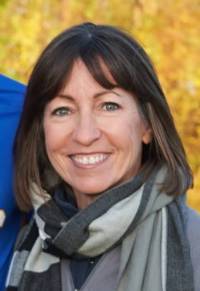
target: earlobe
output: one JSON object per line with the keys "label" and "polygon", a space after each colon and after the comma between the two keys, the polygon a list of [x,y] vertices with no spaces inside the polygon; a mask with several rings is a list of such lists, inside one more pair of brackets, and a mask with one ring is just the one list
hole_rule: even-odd
{"label": "earlobe", "polygon": [[151,142],[152,138],[152,132],[151,128],[147,128],[144,133],[142,139],[143,143],[145,144],[149,144]]}

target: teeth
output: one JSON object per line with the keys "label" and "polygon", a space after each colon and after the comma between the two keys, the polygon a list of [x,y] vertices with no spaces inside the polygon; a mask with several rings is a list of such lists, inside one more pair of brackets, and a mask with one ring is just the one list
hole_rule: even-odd
{"label": "teeth", "polygon": [[105,160],[106,156],[105,154],[97,154],[99,155],[84,156],[80,155],[76,155],[72,156],[72,159],[79,163],[86,165],[88,165],[98,163],[104,160]]}

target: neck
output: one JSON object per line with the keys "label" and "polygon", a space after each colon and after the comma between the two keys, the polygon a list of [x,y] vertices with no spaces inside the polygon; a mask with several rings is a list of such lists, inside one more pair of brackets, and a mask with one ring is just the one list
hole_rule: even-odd
{"label": "neck", "polygon": [[90,205],[93,202],[102,194],[87,194],[83,193],[81,194],[77,194],[75,191],[74,193],[75,197],[77,205],[77,206],[79,209],[83,209]]}

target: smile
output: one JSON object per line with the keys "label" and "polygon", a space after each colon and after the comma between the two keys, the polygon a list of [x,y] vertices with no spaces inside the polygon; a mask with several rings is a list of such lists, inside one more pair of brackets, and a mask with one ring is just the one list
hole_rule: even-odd
{"label": "smile", "polygon": [[90,165],[94,165],[99,164],[106,160],[106,159],[108,156],[109,155],[104,153],[101,153],[97,154],[85,154],[71,155],[70,158],[77,164],[85,166]]}

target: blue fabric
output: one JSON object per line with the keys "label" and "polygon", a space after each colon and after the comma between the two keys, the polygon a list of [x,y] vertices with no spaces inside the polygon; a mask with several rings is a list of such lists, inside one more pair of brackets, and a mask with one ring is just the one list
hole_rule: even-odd
{"label": "blue fabric", "polygon": [[6,217],[3,225],[0,229],[0,291],[3,291],[8,268],[13,248],[20,225],[20,212],[17,208],[13,193],[12,184],[13,165],[12,156],[12,148],[16,130],[19,120],[20,113],[22,108],[25,90],[26,87],[22,84],[0,74],[0,208],[1,214],[4,210]]}

